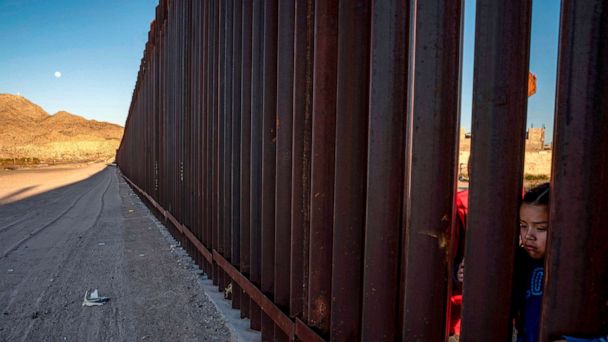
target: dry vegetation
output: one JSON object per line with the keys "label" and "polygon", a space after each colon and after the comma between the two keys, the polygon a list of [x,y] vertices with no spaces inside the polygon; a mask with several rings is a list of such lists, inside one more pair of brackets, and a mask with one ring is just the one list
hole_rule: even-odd
{"label": "dry vegetation", "polygon": [[51,116],[41,108],[23,97],[7,94],[0,94],[0,165],[49,163],[95,161],[108,160],[113,159],[123,134],[123,128],[117,125],[93,120],[87,120],[79,116],[62,111]]}

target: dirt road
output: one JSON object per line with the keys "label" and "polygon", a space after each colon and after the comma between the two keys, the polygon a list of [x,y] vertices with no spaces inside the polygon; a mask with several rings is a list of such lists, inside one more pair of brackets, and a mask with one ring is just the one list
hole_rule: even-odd
{"label": "dirt road", "polygon": [[[152,218],[113,167],[91,165],[75,171],[70,169],[58,173],[48,171],[3,173],[0,178],[0,198],[11,198],[12,203],[0,205],[0,341],[224,341],[233,339],[221,315],[199,287],[197,276],[190,269],[177,265],[177,259]],[[37,184],[48,184],[49,175],[54,178],[54,188],[20,200],[14,200],[16,190]],[[105,306],[82,307],[85,290],[97,288],[100,294],[112,298]],[[57,186],[62,182],[71,184],[64,186]]]}

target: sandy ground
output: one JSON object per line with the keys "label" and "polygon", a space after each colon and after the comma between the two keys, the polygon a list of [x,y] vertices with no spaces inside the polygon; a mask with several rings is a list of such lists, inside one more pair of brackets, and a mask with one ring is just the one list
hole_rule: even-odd
{"label": "sandy ground", "polygon": [[[6,172],[0,174],[0,197],[11,204],[0,205],[0,341],[225,341],[234,339],[222,316],[200,286],[200,278],[189,267],[181,267],[173,249],[154,224],[154,219],[128,187],[115,168],[102,165],[91,165],[87,167]],[[105,306],[83,307],[82,302],[86,289],[97,288],[100,294],[112,298]],[[36,185],[36,189],[22,190]]]}
{"label": "sandy ground", "polygon": [[101,163],[94,164],[85,164],[63,165],[53,166],[45,168],[19,169],[14,171],[6,170],[0,170],[0,205],[10,203],[52,190],[60,187],[78,182],[89,177],[105,168],[107,164]]}

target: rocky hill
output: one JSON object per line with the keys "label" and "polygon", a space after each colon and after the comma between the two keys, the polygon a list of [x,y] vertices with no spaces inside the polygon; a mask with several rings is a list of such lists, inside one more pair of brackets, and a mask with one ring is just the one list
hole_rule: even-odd
{"label": "rocky hill", "polygon": [[38,159],[44,162],[55,162],[105,160],[112,159],[123,135],[123,127],[113,124],[91,120],[63,111],[50,115],[37,105],[23,97],[9,94],[0,94],[0,160],[4,159],[23,158]]}

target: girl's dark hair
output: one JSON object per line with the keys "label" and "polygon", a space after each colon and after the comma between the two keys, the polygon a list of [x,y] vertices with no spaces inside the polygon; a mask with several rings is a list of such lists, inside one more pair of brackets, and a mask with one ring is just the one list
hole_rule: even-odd
{"label": "girl's dark hair", "polygon": [[543,183],[533,188],[526,192],[523,199],[523,203],[531,205],[549,205],[550,185],[549,183]]}

